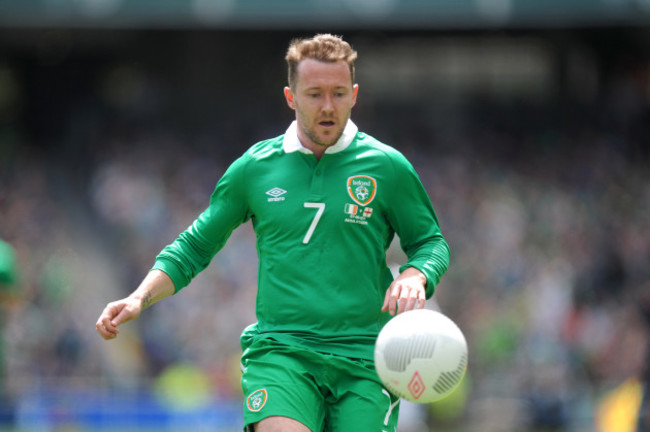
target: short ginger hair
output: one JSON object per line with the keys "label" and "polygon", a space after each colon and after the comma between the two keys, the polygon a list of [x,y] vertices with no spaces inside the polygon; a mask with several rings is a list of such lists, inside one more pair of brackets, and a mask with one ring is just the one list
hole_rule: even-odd
{"label": "short ginger hair", "polygon": [[297,82],[298,74],[298,66],[301,61],[307,59],[312,59],[323,62],[336,62],[342,60],[348,64],[350,71],[352,83],[354,83],[355,75],[354,62],[357,57],[357,52],[352,49],[351,45],[340,37],[329,34],[318,34],[312,38],[304,39],[295,39],[291,41],[285,59],[288,65],[288,83],[290,88],[294,89]]}

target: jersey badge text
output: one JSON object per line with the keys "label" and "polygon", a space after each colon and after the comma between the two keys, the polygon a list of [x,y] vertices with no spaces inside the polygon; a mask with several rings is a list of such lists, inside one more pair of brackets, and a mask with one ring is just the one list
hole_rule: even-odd
{"label": "jersey badge text", "polygon": [[366,206],[372,202],[376,195],[377,189],[377,181],[372,177],[364,175],[350,176],[347,181],[347,190],[349,195],[355,203],[361,206]]}
{"label": "jersey badge text", "polygon": [[344,221],[348,223],[353,223],[363,225],[367,225],[368,223],[367,219],[371,217],[373,212],[372,208],[368,207],[361,209],[357,205],[347,203],[344,207],[344,211],[347,216]]}

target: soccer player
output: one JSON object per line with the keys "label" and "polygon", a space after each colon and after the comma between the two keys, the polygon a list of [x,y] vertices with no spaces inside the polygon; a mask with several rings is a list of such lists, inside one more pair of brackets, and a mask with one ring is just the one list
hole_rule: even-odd
{"label": "soccer player", "polygon": [[[257,143],[236,160],[219,180],[206,210],[171,244],[163,248],[142,284],[128,297],[106,305],[95,326],[104,340],[117,337],[120,325],[139,316],[143,309],[187,286],[193,277],[207,266],[237,226],[251,219],[256,234],[259,263],[259,275],[256,307],[257,321],[241,334],[245,430],[262,432],[379,431],[396,431],[399,399],[384,389],[373,367],[374,342],[382,326],[395,314],[422,307],[449,265],[449,251],[430,200],[414,169],[401,153],[359,130],[349,118],[359,91],[354,79],[356,52],[341,38],[323,33],[312,38],[292,41],[287,52],[288,86],[283,89],[287,104],[295,113],[295,120],[281,136]],[[395,280],[386,263],[386,251],[396,233],[407,258]]]}

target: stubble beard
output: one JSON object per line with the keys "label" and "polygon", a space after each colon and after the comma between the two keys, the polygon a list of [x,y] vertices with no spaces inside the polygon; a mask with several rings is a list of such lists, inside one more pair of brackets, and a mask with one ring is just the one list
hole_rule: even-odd
{"label": "stubble beard", "polygon": [[303,132],[312,142],[321,147],[325,147],[326,148],[331,146],[337,143],[340,137],[342,136],[343,130],[339,131],[338,134],[328,141],[324,141],[319,138],[313,130],[307,128],[303,128]]}
{"label": "stubble beard", "polygon": [[[333,137],[325,141],[319,138],[315,130],[318,125],[313,126],[311,128],[307,126],[307,122],[303,122],[299,115],[299,126],[302,130],[303,134],[309,138],[312,142],[320,147],[326,148],[336,144],[344,132],[345,124],[347,124],[347,119],[341,128],[337,131],[335,135],[330,135]],[[347,118],[349,119],[349,115]]]}

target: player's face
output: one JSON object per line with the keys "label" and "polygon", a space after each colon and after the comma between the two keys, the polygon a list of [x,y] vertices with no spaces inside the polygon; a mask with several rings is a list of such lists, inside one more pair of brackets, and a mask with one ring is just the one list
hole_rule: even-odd
{"label": "player's face", "polygon": [[295,89],[285,88],[285,95],[288,105],[296,111],[296,117],[298,125],[298,137],[304,146],[311,149],[317,153],[322,153],[329,146],[335,144],[341,135],[350,116],[351,110],[356,102],[358,86],[352,84],[349,66],[342,60],[334,63],[322,62],[307,58],[299,63]]}

